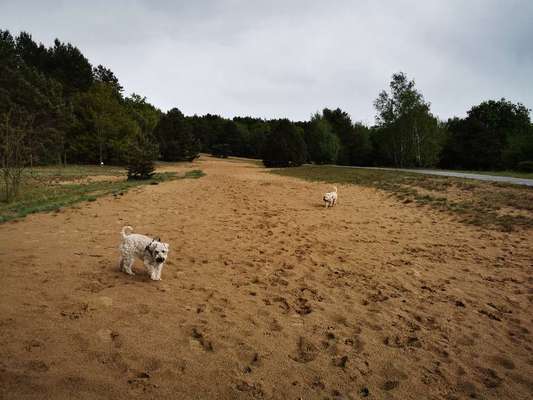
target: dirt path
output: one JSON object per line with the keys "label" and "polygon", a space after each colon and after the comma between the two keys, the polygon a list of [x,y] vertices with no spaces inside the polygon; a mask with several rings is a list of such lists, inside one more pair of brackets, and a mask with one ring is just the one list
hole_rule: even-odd
{"label": "dirt path", "polygon": [[[192,166],[207,173],[206,177],[138,188],[119,198],[105,197],[59,213],[36,215],[0,226],[0,398],[11,399],[215,399],[362,399],[528,399],[533,391],[532,319],[533,283],[533,232],[501,233],[459,224],[444,214],[395,201],[377,190],[352,186],[339,186],[339,206],[325,211],[319,199],[328,186],[271,175],[251,164],[203,158]],[[117,272],[119,230],[128,223],[138,232],[159,235],[171,244],[171,256],[160,282],[150,282],[138,264],[135,278]]]}

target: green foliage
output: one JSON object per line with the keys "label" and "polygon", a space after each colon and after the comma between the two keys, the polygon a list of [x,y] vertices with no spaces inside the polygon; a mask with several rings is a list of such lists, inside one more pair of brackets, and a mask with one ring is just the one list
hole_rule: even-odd
{"label": "green foliage", "polygon": [[130,97],[126,97],[123,102],[127,109],[131,117],[135,120],[141,131],[146,134],[152,134],[159,121],[162,114],[160,110],[148,103],[146,98],[134,93]]}
{"label": "green foliage", "polygon": [[75,160],[87,163],[102,163],[121,164],[127,161],[127,149],[129,141],[137,135],[140,130],[138,123],[133,119],[128,109],[116,95],[115,88],[111,85],[101,82],[95,82],[87,92],[79,93],[75,98],[73,104],[78,123],[72,127],[67,138],[70,155]]}
{"label": "green foliage", "polygon": [[193,130],[193,135],[199,142],[201,151],[204,152],[211,153],[214,145],[219,144],[218,141],[222,136],[221,132],[225,119],[219,116],[210,114],[205,115],[200,117],[195,115],[188,118]]}
{"label": "green foliage", "polygon": [[9,31],[0,30],[0,61],[3,66],[8,66],[13,67],[16,63],[17,54],[15,41],[13,37]]}
{"label": "green foliage", "polygon": [[236,124],[234,121],[228,120],[222,124],[222,128],[219,132],[219,136],[217,139],[217,145],[229,149],[230,155],[241,156],[244,152],[243,150],[245,146],[245,137],[248,133],[246,126],[241,124],[241,125]]}
{"label": "green foliage", "polygon": [[350,165],[365,166],[373,165],[374,161],[374,150],[370,136],[371,130],[361,123],[355,123],[353,127],[354,134],[353,136],[353,140],[349,149],[350,159]]}
{"label": "green foliage", "polygon": [[502,152],[502,162],[507,168],[512,169],[517,168],[515,169],[521,170],[520,165],[523,162],[527,162],[533,160],[533,128],[531,128],[530,133],[514,135],[507,138],[507,145]]}
{"label": "green foliage", "polygon": [[338,157],[338,163],[342,165],[351,165],[351,148],[355,140],[355,134],[350,116],[339,108],[332,110],[325,108],[322,113],[324,119],[330,124],[332,131],[340,140],[340,147]]}
{"label": "green foliage", "polygon": [[81,53],[79,49],[69,43],[66,44],[56,39],[53,47],[48,50],[46,64],[44,72],[48,75],[57,80],[63,85],[66,96],[70,97],[78,92],[88,90],[93,83],[93,78],[92,67],[86,57]]}
{"label": "green foliage", "polygon": [[307,158],[307,150],[305,142],[303,138],[303,129],[296,126],[287,119],[283,119],[275,122],[271,133],[266,139],[263,149],[263,162],[266,167],[286,167],[303,165]]}
{"label": "green foliage", "polygon": [[261,119],[249,117],[235,117],[232,121],[216,115],[207,114],[203,116],[198,116],[186,117],[193,129],[193,136],[199,140],[202,152],[207,152],[219,157],[235,156],[253,158],[261,158],[262,151],[261,151],[265,138],[271,132],[270,122]]}
{"label": "green foliage", "polygon": [[153,176],[155,169],[153,160],[141,159],[133,159],[128,163],[127,170],[127,174],[128,180],[145,180],[149,179]]}
{"label": "green foliage", "polygon": [[335,163],[338,155],[340,144],[338,137],[333,132],[329,122],[318,114],[315,114],[312,118],[307,130],[305,137],[310,159],[318,164],[331,164]]}
{"label": "green foliage", "polygon": [[149,179],[153,176],[155,168],[154,162],[153,160],[157,158],[159,152],[159,148],[155,140],[147,135],[140,132],[130,141],[127,152],[128,156],[127,174],[128,180],[144,180]]}
{"label": "green foliage", "polygon": [[16,39],[16,53],[27,67],[32,67],[39,71],[44,72],[48,68],[49,60],[49,52],[43,44],[38,45],[33,40],[31,34],[22,31]]}
{"label": "green foliage", "polygon": [[186,172],[183,177],[185,178],[192,179],[197,179],[202,177],[206,175],[202,170],[192,170]]}
{"label": "green foliage", "polygon": [[111,86],[115,92],[117,96],[120,96],[123,90],[123,88],[120,84],[118,79],[110,69],[106,68],[101,65],[96,66],[98,67],[93,68],[93,77],[95,81],[107,84]]}
{"label": "green foliage", "polygon": [[53,47],[47,48],[41,44],[37,45],[29,34],[22,32],[14,39],[8,31],[0,31],[0,107],[0,116],[10,112],[12,126],[24,130],[25,145],[28,150],[30,165],[64,162],[101,163],[125,163],[127,159],[128,143],[140,132],[150,135],[158,121],[160,112],[137,95],[124,99],[121,94],[122,88],[113,72],[100,65],[94,69],[80,51],[76,47],[56,40]]}
{"label": "green foliage", "polygon": [[231,149],[229,145],[227,144],[221,143],[223,144],[216,144],[212,146],[211,150],[211,154],[216,157],[223,158],[227,158],[229,157],[231,153]]}
{"label": "green foliage", "polygon": [[377,127],[374,131],[373,144],[376,150],[377,157],[382,163],[399,167],[430,167],[436,165],[441,150],[444,137],[444,132],[438,121],[430,112],[430,106],[416,89],[414,81],[409,81],[404,73],[393,74],[390,86],[390,94],[385,91],[381,92],[374,103],[377,113],[376,117]]}
{"label": "green foliage", "polygon": [[156,140],[151,134],[154,130],[160,118],[160,111],[147,102],[145,98],[133,93],[130,97],[125,99],[125,103],[131,117],[133,117],[140,128],[140,132],[130,141],[128,151],[128,164],[127,168],[128,174],[128,179],[150,179],[153,175],[155,166],[153,160],[157,159],[159,155],[159,146]]}
{"label": "green foliage", "polygon": [[194,137],[192,125],[184,116],[179,109],[173,108],[162,116],[154,130],[154,134],[159,143],[162,161],[191,161],[198,157],[200,149],[200,142]]}
{"label": "green foliage", "polygon": [[448,139],[441,156],[440,165],[446,168],[477,169],[485,170],[507,168],[516,168],[519,162],[533,159],[533,134],[529,114],[529,110],[520,103],[514,104],[504,99],[497,101],[492,100],[484,102],[471,108],[464,119],[454,118],[449,120],[447,124],[448,134]]}
{"label": "green foliage", "polygon": [[[392,75],[389,92],[382,91],[375,100],[376,126],[369,128],[360,123],[353,123],[348,113],[340,109],[325,108],[310,121],[289,123],[292,127],[279,121],[248,117],[225,118],[211,114],[186,117],[176,107],[165,114],[136,94],[125,97],[117,75],[101,64],[93,67],[77,47],[56,39],[50,48],[35,42],[30,34],[22,32],[14,38],[8,31],[0,31],[0,118],[4,120],[9,115],[10,126],[23,136],[22,144],[30,166],[54,163],[127,164],[130,158],[131,144],[141,135],[155,138],[159,146],[159,154],[153,157],[168,161],[192,161],[202,150],[221,157],[234,156],[260,158],[267,154],[268,162],[291,165],[307,161],[348,165],[390,165],[404,167],[431,167],[437,165],[450,168],[485,169],[517,168],[521,162],[533,160],[533,131],[527,107],[504,100],[484,102],[472,108],[465,119],[454,118],[442,125],[430,112],[430,105],[416,88],[414,82],[401,73]],[[299,136],[294,134],[294,128],[300,132]],[[287,137],[279,133],[283,129]],[[302,135],[305,142],[302,150]]]}
{"label": "green foliage", "polygon": [[517,170],[524,172],[533,173],[533,161],[522,161],[517,164]]}
{"label": "green foliage", "polygon": [[17,53],[22,45],[32,38],[27,35],[21,34],[22,38],[13,39],[9,32],[0,31],[0,53],[4,53],[4,58],[0,57],[0,115],[4,117],[9,113],[11,126],[16,129],[24,129],[24,144],[28,149],[30,167],[35,163],[56,162],[60,159],[64,142],[64,136],[63,132],[72,119],[72,113],[62,94],[62,86],[56,81],[47,77],[36,69],[25,64],[22,56]]}
{"label": "green foliage", "polygon": [[[334,110],[325,108],[322,113],[322,119],[328,122],[331,128],[331,132],[339,139],[339,146],[336,161],[337,164],[346,165],[371,165],[373,161],[373,150],[369,135],[371,131],[367,127],[360,123],[352,123],[351,119],[347,113],[338,108]],[[320,162],[314,159],[316,157],[311,155],[311,160],[320,163]],[[310,123],[308,129],[313,126]]]}

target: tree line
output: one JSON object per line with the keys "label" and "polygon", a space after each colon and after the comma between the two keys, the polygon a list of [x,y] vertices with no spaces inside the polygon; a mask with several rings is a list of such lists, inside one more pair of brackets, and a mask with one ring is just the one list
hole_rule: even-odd
{"label": "tree line", "polygon": [[139,94],[125,95],[118,79],[110,69],[101,65],[93,66],[77,47],[56,39],[50,48],[35,42],[30,34],[22,32],[16,37],[6,30],[0,30],[0,154],[3,172],[8,164],[38,165],[57,163],[85,163],[128,164],[132,159],[173,161],[192,160],[202,151],[221,157],[237,156],[261,159],[269,166],[291,166],[306,163],[371,166],[420,167],[438,167],[460,169],[533,169],[533,130],[529,111],[524,105],[503,99],[486,101],[471,108],[463,119],[456,117],[443,122],[431,113],[431,105],[416,88],[415,82],[402,73],[393,74],[388,91],[380,92],[375,100],[376,124],[370,127],[355,121],[344,110],[326,108],[312,115],[308,121],[268,120],[250,117],[225,118],[217,115],[186,116],[176,107],[164,113]]}
{"label": "tree line", "polygon": [[267,120],[250,117],[238,117],[228,119],[215,115],[185,117],[177,108],[170,111],[164,116],[173,120],[175,128],[159,135],[177,141],[180,137],[184,144],[176,144],[177,148],[206,152],[220,157],[235,156],[263,159],[266,166],[290,166],[305,163],[371,166],[384,166],[420,168],[435,167],[454,169],[490,170],[512,169],[533,170],[533,125],[530,118],[530,110],[520,103],[516,104],[504,99],[485,101],[471,108],[464,118],[455,117],[443,122],[431,113],[431,105],[416,88],[414,80],[409,80],[405,74],[397,73],[392,76],[389,91],[382,91],[375,100],[376,124],[370,127],[352,120],[348,113],[340,109],[325,109],[311,116],[310,121],[291,121],[287,119]]}

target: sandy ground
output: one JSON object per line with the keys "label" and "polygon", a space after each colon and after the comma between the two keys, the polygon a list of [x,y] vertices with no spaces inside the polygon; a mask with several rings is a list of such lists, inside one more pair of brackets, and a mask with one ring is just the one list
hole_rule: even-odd
{"label": "sandy ground", "polygon": [[[500,233],[460,224],[447,215],[420,206],[402,204],[374,189],[339,185],[339,206],[324,211],[320,199],[327,186],[273,175],[250,163],[203,158],[191,167],[205,171],[208,176],[137,188],[120,197],[108,197],[57,213],[36,215],[0,226],[0,399],[336,399],[530,399],[533,392],[532,312],[533,294],[533,232]],[[137,262],[134,278],[117,271],[119,230],[128,223],[139,233],[158,235],[172,244],[170,259],[159,282],[150,281]]]}

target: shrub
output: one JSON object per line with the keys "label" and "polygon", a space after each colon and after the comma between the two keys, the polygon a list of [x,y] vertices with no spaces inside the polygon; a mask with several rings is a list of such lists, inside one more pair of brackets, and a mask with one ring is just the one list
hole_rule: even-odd
{"label": "shrub", "polygon": [[522,172],[533,172],[533,161],[522,161],[517,164],[517,169]]}
{"label": "shrub", "polygon": [[128,180],[143,180],[150,179],[153,175],[155,170],[153,161],[149,160],[137,160],[130,163],[127,167],[127,172]]}
{"label": "shrub", "polygon": [[128,180],[145,180],[149,179],[153,176],[155,168],[153,160],[157,158],[158,150],[158,145],[145,134],[139,133],[130,143],[128,147],[128,157],[127,174]]}

